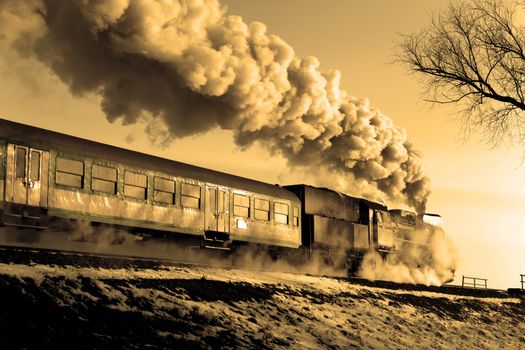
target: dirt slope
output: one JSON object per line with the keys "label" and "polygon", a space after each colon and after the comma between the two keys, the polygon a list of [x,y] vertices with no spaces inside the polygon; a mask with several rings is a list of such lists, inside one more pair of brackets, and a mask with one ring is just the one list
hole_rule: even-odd
{"label": "dirt slope", "polygon": [[2,349],[21,348],[120,348],[124,349],[191,348],[203,349],[230,348],[277,349],[282,348],[305,349],[525,349],[525,305],[520,300],[506,297],[498,293],[460,296],[428,290],[391,289],[391,284],[355,283],[341,280],[286,273],[220,268],[209,268],[191,265],[166,265],[149,262],[132,262],[123,260],[90,258],[70,255],[1,251],[0,260],[0,340]]}

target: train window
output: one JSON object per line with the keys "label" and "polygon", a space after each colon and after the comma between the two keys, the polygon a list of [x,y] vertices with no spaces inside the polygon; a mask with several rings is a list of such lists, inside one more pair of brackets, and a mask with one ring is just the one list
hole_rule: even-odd
{"label": "train window", "polygon": [[181,183],[181,203],[182,207],[200,209],[200,203],[201,195],[200,186],[187,183]]}
{"label": "train window", "polygon": [[233,210],[234,215],[248,218],[250,215],[250,198],[244,195],[238,194],[234,194],[233,199],[234,199],[234,203]]}
{"label": "train window", "polygon": [[25,178],[26,174],[26,149],[22,148],[16,148],[16,162],[15,167],[16,177],[19,178]]}
{"label": "train window", "polygon": [[116,168],[93,164],[92,169],[92,191],[105,192],[103,193],[116,194],[117,192],[117,170]]}
{"label": "train window", "polygon": [[134,172],[126,170],[124,176],[124,195],[128,197],[145,200],[147,199],[147,175]]}
{"label": "train window", "polygon": [[154,177],[154,199],[155,201],[167,204],[175,204],[175,181],[162,178],[158,177]]}
{"label": "train window", "polygon": [[275,202],[274,205],[274,216],[275,222],[284,224],[288,224],[289,208],[287,204]]}
{"label": "train window", "polygon": [[79,188],[83,188],[84,172],[84,163],[80,161],[73,160],[60,157],[56,156],[56,184],[74,187]]}
{"label": "train window", "polygon": [[36,151],[32,151],[31,153],[31,157],[30,180],[35,181],[39,181],[40,179],[40,153]]}
{"label": "train window", "polygon": [[293,218],[292,222],[293,226],[299,226],[299,208],[294,206],[293,209]]}
{"label": "train window", "polygon": [[268,200],[258,199],[256,197],[254,207],[255,205],[255,219],[261,220],[264,221],[269,221],[270,219],[270,203]]}

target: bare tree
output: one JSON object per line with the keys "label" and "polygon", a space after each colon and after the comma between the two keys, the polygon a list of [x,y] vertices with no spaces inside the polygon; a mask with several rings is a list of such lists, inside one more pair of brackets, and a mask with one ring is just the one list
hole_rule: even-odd
{"label": "bare tree", "polygon": [[520,23],[518,3],[504,0],[468,0],[460,2],[453,2],[443,11],[433,17],[430,25],[419,33],[402,36],[399,46],[398,60],[407,66],[411,72],[417,73],[426,87],[431,101],[437,103],[461,103],[463,113],[461,118],[463,130],[468,133],[472,130],[481,131],[491,144],[498,145],[505,141],[518,142],[525,145],[525,29]]}

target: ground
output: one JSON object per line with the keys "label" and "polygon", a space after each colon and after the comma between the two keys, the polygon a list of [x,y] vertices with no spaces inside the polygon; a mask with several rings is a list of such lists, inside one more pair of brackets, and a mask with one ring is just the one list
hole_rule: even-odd
{"label": "ground", "polygon": [[205,267],[197,264],[171,264],[140,260],[89,257],[81,255],[6,249],[0,251],[0,339],[3,349],[22,348],[70,348],[171,349],[175,348],[216,349],[224,348],[279,349],[525,349],[525,302],[496,291],[480,291],[418,287],[382,282],[374,282],[251,269]]}

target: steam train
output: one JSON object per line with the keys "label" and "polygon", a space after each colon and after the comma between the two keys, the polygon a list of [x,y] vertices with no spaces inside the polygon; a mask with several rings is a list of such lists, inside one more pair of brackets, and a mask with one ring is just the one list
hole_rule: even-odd
{"label": "steam train", "polygon": [[175,240],[198,242],[201,247],[227,250],[248,244],[266,248],[275,253],[299,251],[304,255],[318,254],[328,256],[332,254],[344,255],[346,260],[358,261],[366,251],[374,250],[384,254],[395,251],[401,232],[415,229],[417,218],[413,213],[389,209],[384,205],[331,190],[302,184],[282,187],[99,143],[22,124],[0,119],[0,225],[43,230],[51,218],[83,220],[95,223],[116,225],[138,232],[147,232]]}

